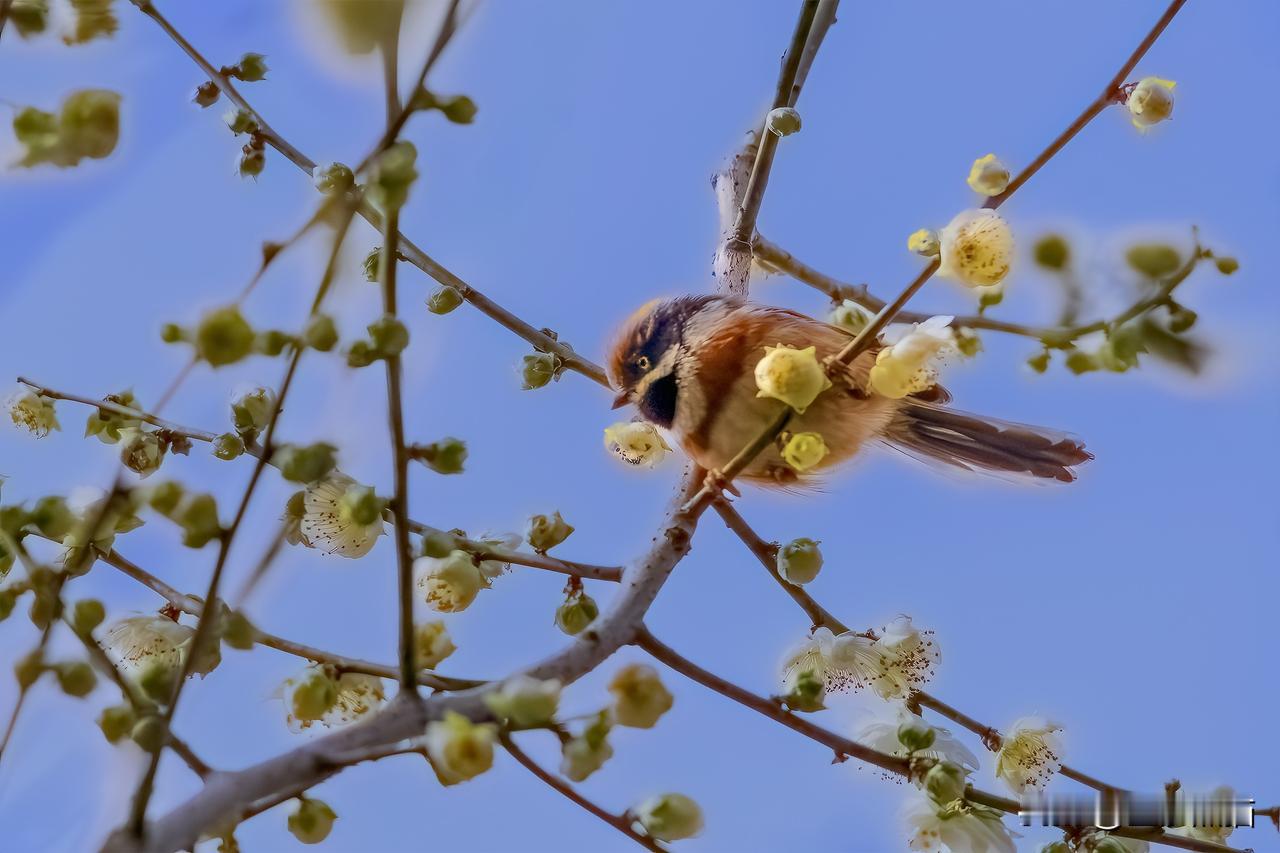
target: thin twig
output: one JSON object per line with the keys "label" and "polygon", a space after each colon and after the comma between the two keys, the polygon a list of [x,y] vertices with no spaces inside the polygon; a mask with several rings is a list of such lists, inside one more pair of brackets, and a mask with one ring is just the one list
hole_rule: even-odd
{"label": "thin twig", "polygon": [[515,744],[509,733],[502,731],[498,733],[500,742],[512,757],[535,776],[569,800],[616,829],[641,846],[656,853],[664,853],[665,849],[652,838],[635,830],[630,819],[625,815],[615,815],[584,797],[563,780],[544,769]]}

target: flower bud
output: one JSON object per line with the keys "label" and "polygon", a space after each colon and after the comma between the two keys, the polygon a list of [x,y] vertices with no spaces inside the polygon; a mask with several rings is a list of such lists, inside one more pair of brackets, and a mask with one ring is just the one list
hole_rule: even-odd
{"label": "flower bud", "polygon": [[130,736],[133,741],[146,752],[151,753],[159,752],[165,744],[168,738],[168,732],[164,720],[155,714],[149,714],[138,719],[131,729]]}
{"label": "flower bud", "polygon": [[457,289],[447,285],[441,285],[431,294],[426,303],[429,311],[433,314],[442,315],[452,312],[464,302],[462,295]]}
{"label": "flower bud", "polygon": [[287,823],[289,832],[302,844],[320,844],[329,836],[337,816],[330,806],[324,802],[310,797],[299,797],[298,807],[288,816]]}
{"label": "flower bud", "polygon": [[1220,257],[1215,260],[1215,265],[1220,274],[1226,275],[1230,275],[1236,272],[1239,268],[1239,263],[1237,259],[1233,257]]}
{"label": "flower bud", "polygon": [[313,184],[318,191],[326,195],[332,195],[346,192],[354,186],[355,178],[352,169],[347,165],[337,162],[332,162],[327,164],[316,166],[312,173]]}
{"label": "flower bud", "polygon": [[1008,185],[1011,177],[1008,167],[993,154],[989,154],[974,161],[966,183],[976,192],[987,197],[997,196],[1004,192]]}
{"label": "flower bud", "polygon": [[362,269],[366,280],[372,283],[378,282],[380,277],[380,269],[381,247],[374,247],[365,257],[362,263]]}
{"label": "flower bud", "polygon": [[571,636],[577,635],[588,627],[599,615],[599,609],[594,599],[581,590],[570,593],[564,602],[557,608],[555,616],[555,624],[564,633]]}
{"label": "flower bud", "polygon": [[245,53],[237,64],[227,69],[228,75],[245,82],[257,82],[264,79],[268,70],[264,55],[256,53]]}
{"label": "flower bud", "polygon": [[407,201],[409,189],[419,175],[416,166],[417,151],[413,144],[403,139],[392,144],[376,158],[372,166],[368,191],[370,200],[384,210],[398,209]]}
{"label": "flower bud", "polygon": [[651,423],[639,421],[617,422],[604,430],[604,443],[607,448],[628,464],[648,468],[652,468],[659,464],[671,450],[660,432]]}
{"label": "flower bud", "polygon": [[443,719],[428,724],[424,741],[427,751],[442,784],[448,785],[457,784],[480,775],[491,768],[493,760],[494,727],[488,724],[476,724],[455,711],[446,711]]}
{"label": "flower bud", "polygon": [[156,484],[148,489],[146,494],[147,503],[153,510],[162,515],[169,516],[176,510],[185,493],[183,485],[175,481],[165,481]]}
{"label": "flower bud", "polygon": [[1049,234],[1042,237],[1033,245],[1033,257],[1036,264],[1046,269],[1058,271],[1066,269],[1070,265],[1071,256],[1069,244],[1062,236],[1055,234]]}
{"label": "flower bud", "polygon": [[351,345],[347,351],[347,366],[354,368],[360,368],[369,366],[378,358],[377,353],[373,351],[368,342],[363,340],[357,340]]}
{"label": "flower bud", "polygon": [[806,584],[815,579],[823,565],[823,557],[818,547],[820,543],[808,538],[798,538],[779,548],[776,558],[777,571],[783,579],[795,585]]}
{"label": "flower bud", "polygon": [[757,397],[777,399],[792,407],[797,413],[803,413],[822,391],[832,386],[817,358],[815,346],[799,349],[780,344],[776,347],[765,347],[765,354],[755,366],[754,374],[758,390]]}
{"label": "flower bud", "polygon": [[456,650],[455,646],[443,621],[436,620],[419,624],[415,629],[416,662],[418,666],[427,669],[434,669]]}
{"label": "flower bud", "polygon": [[228,610],[223,617],[221,624],[221,637],[223,642],[231,648],[239,650],[251,650],[257,641],[258,633],[250,621],[242,612]]}
{"label": "flower bud", "polygon": [[72,623],[75,631],[82,636],[89,636],[93,630],[105,620],[105,609],[101,601],[90,598],[78,600],[73,609]]}
{"label": "flower bud", "polygon": [[8,15],[13,22],[19,35],[24,39],[36,34],[42,33],[47,29],[49,10],[49,0],[14,0],[9,9]]}
{"label": "flower bud", "polygon": [[225,433],[215,438],[212,444],[213,455],[220,460],[229,461],[236,459],[244,453],[245,449],[244,441],[240,436],[233,433]]}
{"label": "flower bud", "polygon": [[30,512],[29,519],[42,534],[56,541],[61,541],[76,522],[75,516],[69,509],[65,500],[58,496],[43,496],[37,501]]}
{"label": "flower bud", "polygon": [[223,531],[218,516],[216,501],[211,494],[198,494],[185,496],[177,508],[174,520],[183,530],[183,545],[192,548],[201,548],[210,542],[221,537]]}
{"label": "flower bud", "polygon": [[564,521],[558,510],[552,515],[538,514],[530,517],[526,525],[525,539],[534,550],[540,553],[544,553],[567,539],[571,535],[575,528]]}
{"label": "flower bud", "polygon": [[165,343],[176,343],[188,341],[187,331],[177,324],[173,323],[166,323],[161,326],[160,334],[161,340]]}
{"label": "flower bud", "polygon": [[302,342],[307,346],[320,352],[329,352],[335,347],[338,341],[338,333],[333,318],[327,314],[317,313],[310,317],[302,333]]}
{"label": "flower bud", "polygon": [[131,732],[136,721],[134,710],[129,704],[105,707],[99,716],[98,724],[106,739],[112,744],[116,743]]}
{"label": "flower bud", "polygon": [[608,711],[601,711],[580,733],[563,742],[562,751],[561,773],[574,782],[582,782],[602,767],[605,762],[613,756],[613,750],[607,739],[612,725]]}
{"label": "flower bud", "polygon": [[928,770],[924,778],[924,788],[932,799],[941,806],[963,797],[967,783],[966,772],[959,766],[953,763],[944,761],[936,764]]}
{"label": "flower bud", "polygon": [[522,376],[522,390],[531,390],[543,387],[549,383],[555,377],[560,367],[560,360],[555,355],[548,353],[536,353],[523,357]]}
{"label": "flower bud", "polygon": [[522,674],[505,682],[496,690],[485,695],[484,700],[487,707],[497,716],[520,728],[540,726],[550,722],[557,711],[561,690],[561,682],[554,679],[544,681]]}
{"label": "flower bud", "polygon": [[910,752],[916,752],[928,749],[933,745],[936,739],[936,732],[934,728],[917,717],[913,716],[900,724],[897,730],[897,741]]}
{"label": "flower bud", "polygon": [[25,690],[31,686],[42,675],[46,668],[40,650],[37,649],[18,659],[14,666],[15,676],[20,689]]}
{"label": "flower bud", "polygon": [[832,310],[827,318],[827,322],[839,326],[856,335],[862,331],[870,322],[873,315],[854,301],[846,299]]}
{"label": "flower bud", "polygon": [[297,339],[293,336],[280,330],[266,330],[256,334],[254,342],[254,348],[258,353],[270,357],[278,356],[289,346],[297,344]]}
{"label": "flower bud", "polygon": [[1182,260],[1178,251],[1173,247],[1165,244],[1152,243],[1134,245],[1127,250],[1125,258],[1130,267],[1144,276],[1153,279],[1158,279],[1173,273],[1181,266]]}
{"label": "flower bud", "polygon": [[613,696],[613,717],[619,725],[637,728],[651,729],[663,714],[670,710],[674,703],[674,697],[664,686],[653,668],[644,664],[629,664],[618,671],[607,688]]}
{"label": "flower bud", "polygon": [[634,809],[634,814],[650,836],[661,841],[676,841],[696,836],[701,832],[704,822],[701,810],[697,803],[685,795],[674,793],[668,793],[645,800]]}
{"label": "flower bud", "polygon": [[1138,82],[1128,96],[1126,104],[1135,127],[1144,130],[1171,117],[1174,105],[1173,91],[1176,84],[1172,81],[1154,77],[1147,77]]}
{"label": "flower bud", "polygon": [[941,263],[937,274],[955,279],[970,287],[987,287],[998,284],[1007,276],[1011,266],[1014,246],[1012,231],[1004,219],[990,209],[962,210],[939,234],[939,248]]}
{"label": "flower bud", "polygon": [[484,580],[470,555],[463,551],[454,550],[446,558],[437,559],[423,556],[414,562],[418,588],[424,594],[427,605],[437,612],[459,612],[469,607],[484,584]]}
{"label": "flower bud", "polygon": [[1170,311],[1169,331],[1175,334],[1180,334],[1187,331],[1194,326],[1198,318],[1197,313],[1180,305]]}
{"label": "flower bud", "polygon": [[223,116],[224,120],[233,133],[237,135],[257,133],[259,126],[252,113],[243,109],[237,108],[226,111]]}
{"label": "flower bud", "polygon": [[237,163],[237,172],[241,178],[256,178],[265,170],[265,153],[264,148],[250,144],[243,147],[242,151]]}
{"label": "flower bud", "polygon": [[142,666],[136,681],[138,687],[147,698],[159,704],[167,704],[174,693],[174,686],[180,673],[179,668],[171,665],[166,661],[162,660],[155,660]]}
{"label": "flower bud", "polygon": [[422,540],[422,556],[437,558],[443,558],[453,551],[458,549],[458,539],[461,532],[456,533],[447,531],[435,531],[423,535]]}
{"label": "flower bud", "polygon": [[315,483],[325,478],[336,467],[335,447],[327,443],[320,442],[305,446],[286,445],[278,449],[273,456],[272,461],[279,469],[287,481],[303,484]]}
{"label": "flower bud", "polygon": [[220,91],[217,85],[212,81],[206,81],[198,86],[195,91],[192,101],[202,108],[208,108],[217,102],[220,96]]}
{"label": "flower bud", "polygon": [[781,454],[784,461],[794,469],[801,472],[809,470],[818,465],[829,452],[821,435],[814,432],[804,432],[791,435],[783,447]]}
{"label": "flower bud", "polygon": [[472,124],[479,109],[472,99],[465,95],[458,95],[438,102],[437,106],[449,122],[457,124]]}
{"label": "flower bud", "polygon": [[462,473],[467,455],[467,446],[461,439],[446,437],[435,442],[424,445],[413,445],[408,450],[410,458],[421,462],[438,474],[447,475]]}
{"label": "flower bud", "polygon": [[826,691],[824,678],[812,669],[796,669],[787,673],[783,685],[784,692],[782,699],[790,710],[803,712],[815,712],[825,708]]}
{"label": "flower bud", "polygon": [[907,243],[909,251],[925,257],[937,257],[940,252],[940,239],[938,233],[929,229],[920,229],[910,234]]}
{"label": "flower bud", "polygon": [[[0,588],[0,622],[6,620],[11,614],[16,605],[20,590],[10,586]],[[15,556],[4,551],[4,547],[0,545],[0,576],[5,575],[12,567]]]}
{"label": "flower bud", "polygon": [[274,392],[264,387],[259,387],[234,399],[231,404],[233,422],[236,432],[243,436],[255,435],[266,429],[276,410],[277,402]]}
{"label": "flower bud", "polygon": [[26,430],[38,438],[43,438],[52,431],[61,429],[56,417],[56,413],[53,401],[29,390],[23,390],[13,395],[7,403],[11,420],[15,426]]}
{"label": "flower bud", "polygon": [[1039,353],[1027,359],[1028,366],[1034,371],[1041,374],[1045,373],[1051,361],[1051,354],[1048,349],[1044,349]]}
{"label": "flower bud", "polygon": [[196,355],[214,367],[235,363],[249,355],[252,350],[255,337],[253,329],[243,317],[237,306],[228,306],[208,312],[202,317],[196,329],[195,336]]}
{"label": "flower bud", "polygon": [[379,499],[372,487],[354,484],[347,488],[338,505],[340,521],[363,526],[369,526],[377,523],[381,520],[386,501]]}
{"label": "flower bud", "polygon": [[409,334],[407,329],[401,321],[393,315],[388,314],[381,317],[367,327],[374,351],[381,357],[392,357],[400,354],[409,344]]}
{"label": "flower bud", "polygon": [[145,479],[160,468],[167,448],[155,432],[136,428],[121,429],[120,458],[122,464]]}
{"label": "flower bud", "polygon": [[784,137],[800,131],[802,124],[800,114],[793,108],[787,107],[773,108],[768,114],[766,124],[768,131],[780,137]]}
{"label": "flower bud", "polygon": [[82,698],[92,692],[98,680],[92,668],[87,662],[79,661],[57,663],[52,667],[63,692],[72,697]]}
{"label": "flower bud", "polygon": [[287,682],[286,690],[290,714],[296,720],[307,723],[321,719],[334,705],[338,698],[338,685],[324,667],[314,665],[307,668],[302,675]]}

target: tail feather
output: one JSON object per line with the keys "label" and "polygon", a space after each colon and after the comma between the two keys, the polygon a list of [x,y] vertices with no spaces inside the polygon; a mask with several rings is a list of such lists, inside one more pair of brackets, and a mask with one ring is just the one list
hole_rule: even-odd
{"label": "tail feather", "polygon": [[1076,477],[1073,468],[1094,458],[1077,439],[1057,431],[978,416],[924,403],[910,402],[896,416],[886,436],[891,443],[910,453],[957,467],[1015,474],[1072,483]]}

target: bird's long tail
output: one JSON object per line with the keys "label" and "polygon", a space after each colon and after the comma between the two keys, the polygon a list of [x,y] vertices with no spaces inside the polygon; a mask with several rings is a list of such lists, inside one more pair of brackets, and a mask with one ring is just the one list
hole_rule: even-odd
{"label": "bird's long tail", "polygon": [[1080,441],[1062,432],[975,415],[927,403],[909,401],[896,416],[883,437],[892,445],[912,455],[959,468],[1072,482],[1076,477],[1073,468],[1094,458]]}

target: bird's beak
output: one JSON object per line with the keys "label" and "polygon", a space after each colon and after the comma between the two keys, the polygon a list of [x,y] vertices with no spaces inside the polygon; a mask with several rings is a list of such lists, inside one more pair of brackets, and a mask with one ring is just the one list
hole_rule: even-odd
{"label": "bird's beak", "polygon": [[624,389],[617,394],[614,399],[611,408],[615,410],[624,406],[630,402],[630,391]]}

